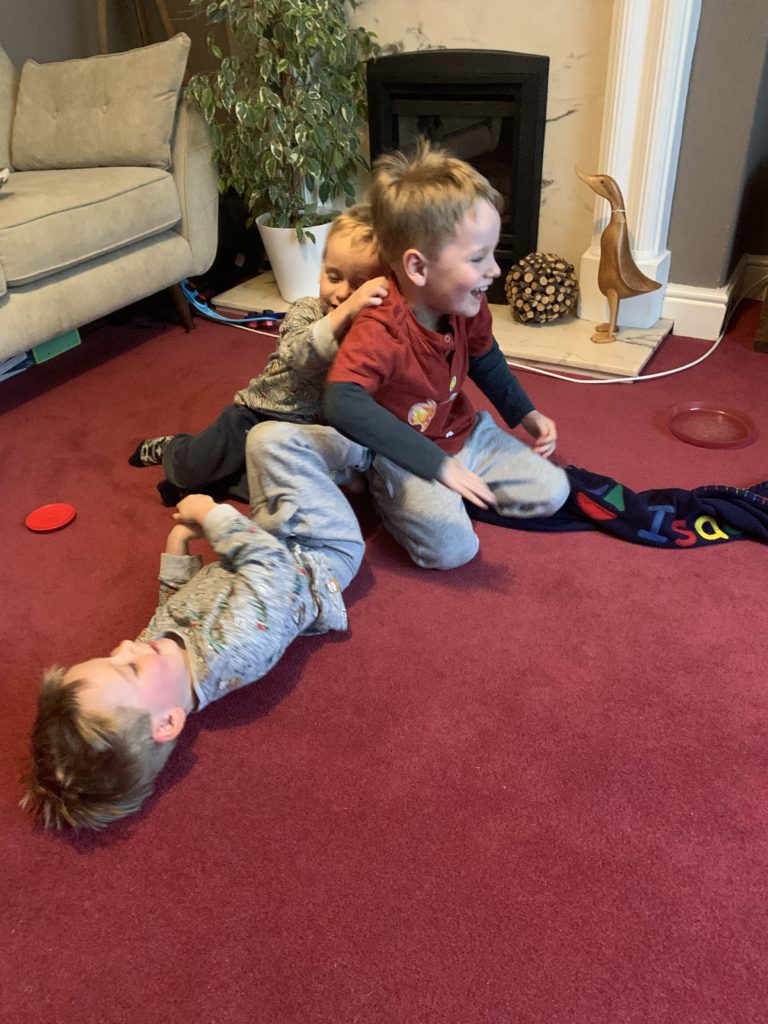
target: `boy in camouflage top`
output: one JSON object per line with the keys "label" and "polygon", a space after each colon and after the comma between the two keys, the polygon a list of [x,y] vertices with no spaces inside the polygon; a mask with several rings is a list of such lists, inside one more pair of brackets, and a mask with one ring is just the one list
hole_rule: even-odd
{"label": "boy in camouflage top", "polygon": [[179,434],[150,438],[140,442],[128,461],[138,467],[161,464],[166,477],[157,486],[164,504],[175,505],[184,493],[212,490],[246,502],[248,498],[244,455],[246,434],[254,424],[273,419],[302,423],[319,422],[325,376],[351,323],[362,309],[379,305],[388,292],[387,278],[379,260],[368,204],[358,204],[335,217],[326,242],[319,285],[319,297],[300,298],[289,307],[282,324],[277,345],[263,372],[235,394],[233,404],[226,407],[213,423],[197,434]]}

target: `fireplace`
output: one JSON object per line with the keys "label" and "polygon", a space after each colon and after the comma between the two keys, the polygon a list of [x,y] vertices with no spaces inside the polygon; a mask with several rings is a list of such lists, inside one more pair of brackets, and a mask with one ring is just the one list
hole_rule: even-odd
{"label": "fireplace", "polygon": [[384,56],[369,64],[367,80],[371,159],[393,148],[411,152],[422,135],[471,164],[491,181],[504,199],[500,240],[495,255],[503,274],[488,293],[490,302],[505,303],[504,282],[509,266],[537,248],[549,57],[494,50],[434,49]]}

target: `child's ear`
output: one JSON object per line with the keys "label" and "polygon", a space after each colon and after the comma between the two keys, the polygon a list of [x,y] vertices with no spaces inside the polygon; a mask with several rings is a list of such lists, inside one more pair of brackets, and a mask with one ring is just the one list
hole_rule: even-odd
{"label": "child's ear", "polygon": [[423,286],[426,280],[427,260],[417,249],[408,249],[403,253],[402,260],[403,269],[407,277],[414,285]]}
{"label": "child's ear", "polygon": [[152,723],[152,734],[155,741],[159,743],[164,743],[176,739],[184,727],[186,719],[186,713],[180,706],[169,709],[163,713],[154,717]]}

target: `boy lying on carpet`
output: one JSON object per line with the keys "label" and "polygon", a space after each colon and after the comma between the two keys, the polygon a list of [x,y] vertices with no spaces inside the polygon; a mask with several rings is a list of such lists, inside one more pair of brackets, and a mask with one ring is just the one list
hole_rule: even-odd
{"label": "boy lying on carpet", "polygon": [[245,468],[245,435],[257,423],[271,419],[307,423],[319,422],[324,378],[346,332],[361,309],[380,305],[388,291],[388,282],[378,258],[369,205],[359,203],[335,217],[327,237],[319,284],[319,298],[301,298],[291,305],[281,325],[278,343],[263,372],[235,395],[234,400],[207,428],[193,435],[183,433],[144,439],[129,458],[130,464],[140,467],[162,464],[165,477],[157,486],[164,504],[173,507],[186,492],[212,490],[248,502]]}
{"label": "boy lying on carpet", "polygon": [[[296,636],[345,629],[348,623],[341,592],[353,578],[362,559],[364,544],[354,512],[330,477],[342,470],[363,468],[368,452],[328,427],[270,422],[254,427],[247,440],[248,482],[251,494],[252,520],[205,495],[190,495],[180,501],[160,564],[160,606],[137,640],[123,640],[106,656],[45,672],[32,739],[32,763],[23,804],[48,827],[100,828],[140,808],[173,748],[189,714],[268,673]],[[205,535],[220,558],[206,565],[188,553],[188,543]],[[299,477],[293,467],[300,460],[303,471]]]}

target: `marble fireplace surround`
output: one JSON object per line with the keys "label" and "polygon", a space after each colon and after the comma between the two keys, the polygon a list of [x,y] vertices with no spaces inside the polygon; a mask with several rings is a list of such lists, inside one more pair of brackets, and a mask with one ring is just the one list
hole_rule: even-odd
{"label": "marble fireplace surround", "polygon": [[[672,319],[663,316],[670,261],[667,239],[691,64],[700,14],[700,0],[616,0],[613,15],[598,169],[622,183],[635,260],[642,271],[665,286],[657,291],[621,302],[619,312],[619,339],[612,344],[596,345],[590,339],[592,322],[607,320],[607,302],[596,286],[601,234],[610,217],[609,203],[596,197],[590,245],[577,268],[580,294],[576,317],[535,328],[535,337],[528,326],[504,324],[501,310],[493,313],[501,348],[512,361],[578,369],[597,375],[637,376],[673,325]],[[695,333],[688,325],[682,333]]]}
{"label": "marble fireplace surround", "polygon": [[494,326],[502,350],[511,361],[582,371],[588,375],[628,377],[638,375],[673,325],[672,319],[662,316],[670,261],[667,238],[690,70],[700,12],[700,0],[616,0],[613,15],[598,169],[622,183],[635,260],[643,272],[666,286],[653,293],[622,301],[619,312],[619,338],[613,344],[599,345],[590,341],[593,322],[607,320],[607,302],[596,286],[601,234],[611,215],[607,201],[595,197],[591,244],[577,269],[580,291],[577,316],[536,327],[508,322],[512,316],[501,307],[494,308]]}

